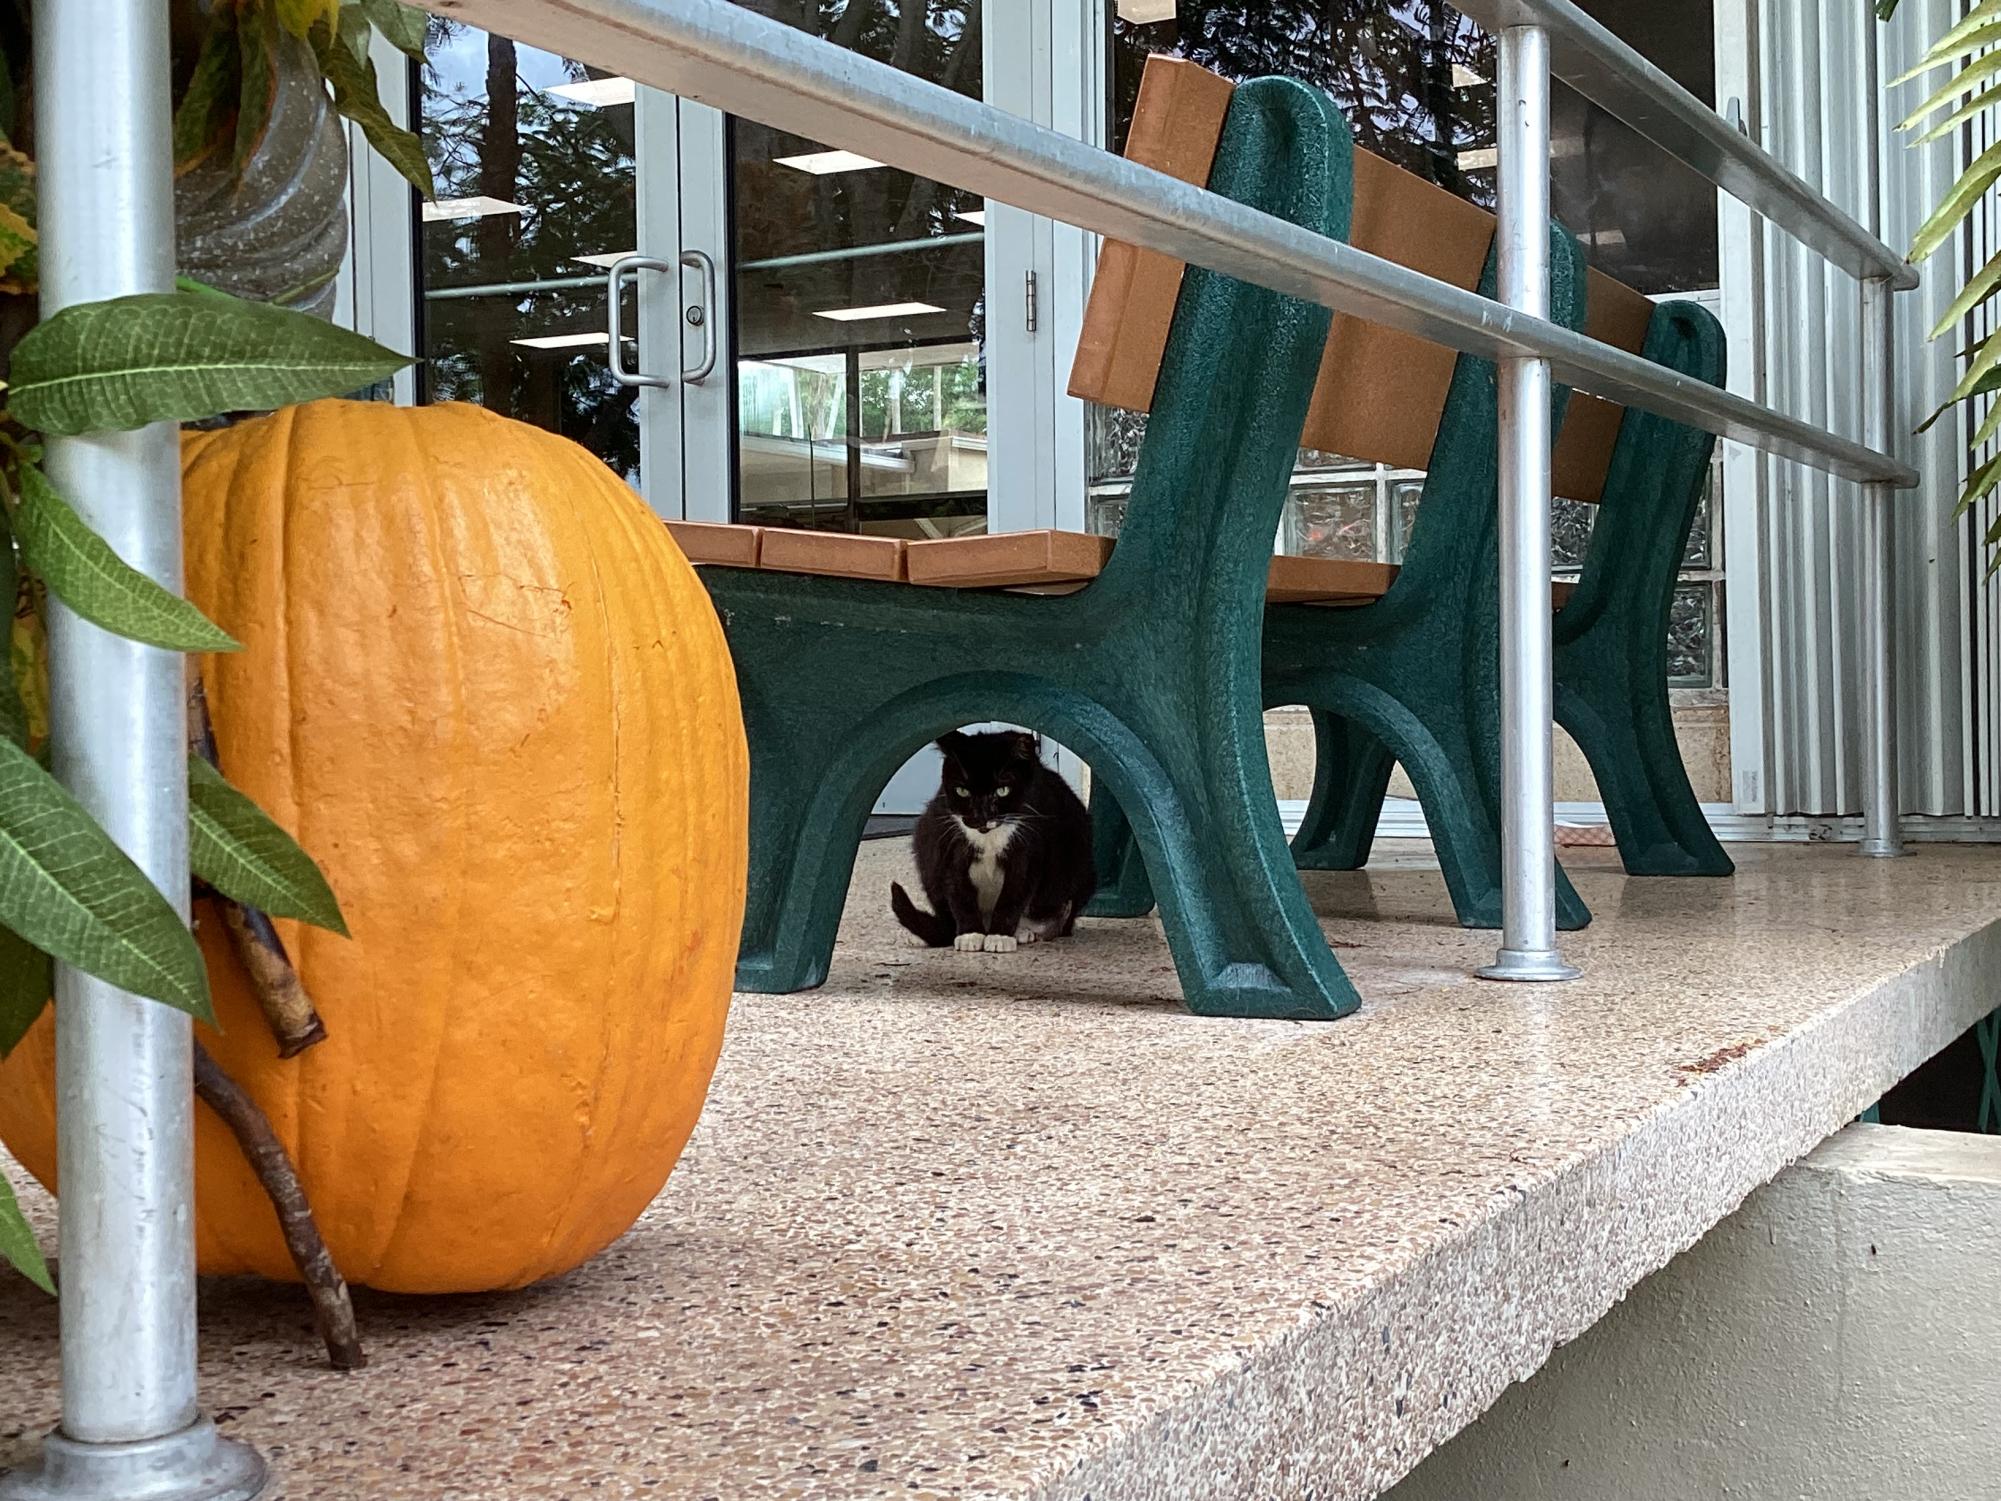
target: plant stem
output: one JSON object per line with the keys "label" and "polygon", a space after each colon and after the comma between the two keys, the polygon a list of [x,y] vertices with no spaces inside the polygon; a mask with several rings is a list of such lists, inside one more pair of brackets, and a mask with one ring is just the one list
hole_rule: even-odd
{"label": "plant stem", "polygon": [[361,1369],[366,1363],[347,1286],[319,1232],[293,1164],[262,1110],[197,1041],[194,1054],[194,1087],[197,1095],[228,1126],[273,1205],[289,1251],[311,1297],[318,1327],[333,1368],[345,1371]]}
{"label": "plant stem", "polygon": [[[270,918],[263,912],[216,894],[215,899],[239,961],[250,979],[254,993],[279,1046],[280,1058],[290,1058],[326,1039],[326,1029]],[[216,743],[200,673],[193,672],[188,691],[189,743],[194,752],[218,769]]]}

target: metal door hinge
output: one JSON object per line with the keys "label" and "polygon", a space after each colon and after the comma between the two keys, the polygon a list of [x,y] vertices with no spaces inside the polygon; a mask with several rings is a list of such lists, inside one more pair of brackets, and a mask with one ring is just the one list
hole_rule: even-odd
{"label": "metal door hinge", "polygon": [[1028,333],[1034,334],[1038,328],[1038,277],[1036,272],[1031,270],[1025,274],[1025,326]]}

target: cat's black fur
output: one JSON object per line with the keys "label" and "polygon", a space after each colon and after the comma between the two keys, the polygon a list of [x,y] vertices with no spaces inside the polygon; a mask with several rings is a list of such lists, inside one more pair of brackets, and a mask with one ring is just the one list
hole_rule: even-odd
{"label": "cat's black fur", "polygon": [[952,731],[937,742],[945,757],[940,789],[919,820],[915,835],[915,860],[932,911],[920,910],[899,883],[891,886],[891,908],[904,927],[925,945],[1006,950],[1016,943],[1068,936],[1096,888],[1089,812],[1061,776],[1040,762],[1034,737],[1017,731],[970,735]]}

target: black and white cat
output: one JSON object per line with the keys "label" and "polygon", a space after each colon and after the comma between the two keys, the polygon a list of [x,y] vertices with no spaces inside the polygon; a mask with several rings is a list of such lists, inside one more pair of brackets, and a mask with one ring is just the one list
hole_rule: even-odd
{"label": "black and white cat", "polygon": [[915,831],[915,857],[931,912],[920,910],[899,883],[891,886],[891,906],[896,917],[920,945],[1000,953],[1013,952],[1019,944],[1069,936],[1096,888],[1089,812],[1061,776],[1040,762],[1034,736],[1018,732],[968,734],[954,731],[937,742],[945,757],[940,789],[922,814]]}

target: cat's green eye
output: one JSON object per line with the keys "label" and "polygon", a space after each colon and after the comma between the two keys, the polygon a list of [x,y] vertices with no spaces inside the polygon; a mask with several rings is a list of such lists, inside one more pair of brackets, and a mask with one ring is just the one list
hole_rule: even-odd
{"label": "cat's green eye", "polygon": [[996,788],[995,795],[1000,798],[1005,798],[1011,795],[1012,790],[1011,785],[1003,784]]}
{"label": "cat's green eye", "polygon": [[968,798],[971,796],[970,789],[962,785],[959,785],[954,788],[955,795],[961,798]]}

